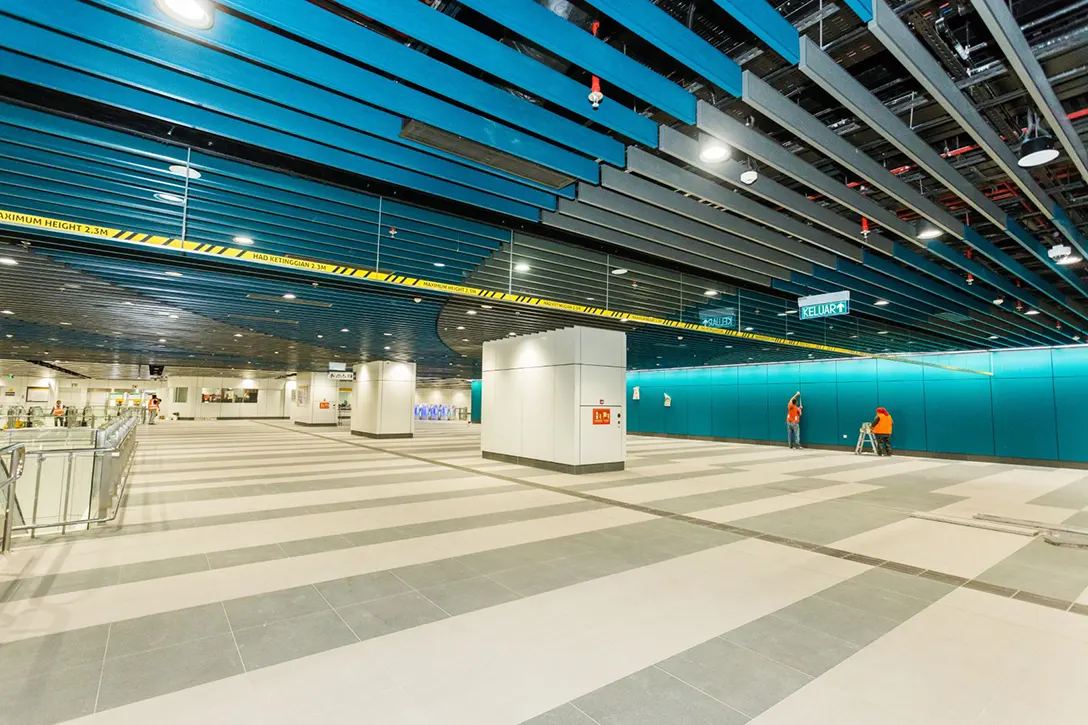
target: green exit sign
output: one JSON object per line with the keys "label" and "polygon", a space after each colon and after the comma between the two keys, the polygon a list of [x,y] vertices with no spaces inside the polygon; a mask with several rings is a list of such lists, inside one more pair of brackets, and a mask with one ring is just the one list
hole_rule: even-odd
{"label": "green exit sign", "polygon": [[798,298],[799,319],[808,320],[850,314],[850,295],[849,291],[837,292]]}

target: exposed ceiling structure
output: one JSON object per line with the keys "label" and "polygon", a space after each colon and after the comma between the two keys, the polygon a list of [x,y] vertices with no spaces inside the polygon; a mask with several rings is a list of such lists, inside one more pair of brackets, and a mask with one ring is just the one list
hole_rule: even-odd
{"label": "exposed ceiling structure", "polygon": [[[480,345],[489,339],[578,323],[628,330],[631,367],[797,360],[855,353],[890,354],[1088,342],[1087,258],[1088,2],[1076,0],[581,0],[0,0],[0,262],[0,359],[275,371],[321,369],[331,360],[414,359],[424,379],[470,378],[478,374]],[[841,290],[853,295],[850,317],[800,322],[795,298]],[[673,328],[674,323],[699,323],[706,313],[730,319],[730,335]],[[1057,159],[1028,169],[1017,164],[1023,144],[1057,151]]]}

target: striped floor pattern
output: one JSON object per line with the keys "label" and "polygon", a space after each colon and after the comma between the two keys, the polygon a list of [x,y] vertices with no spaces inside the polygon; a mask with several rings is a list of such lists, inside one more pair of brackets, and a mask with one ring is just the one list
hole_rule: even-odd
{"label": "striped floor pattern", "polygon": [[413,440],[369,441],[336,429],[297,428],[282,422],[177,422],[144,429],[129,491],[118,523],[64,539],[22,541],[0,565],[0,725],[80,723],[295,723],[316,718],[393,725],[683,725],[688,723],[1083,722],[1088,685],[1088,553],[1026,537],[912,519],[911,512],[989,513],[1088,526],[1088,472],[910,458],[875,459],[836,452],[630,437],[628,468],[621,472],[574,476],[481,459],[477,427],[424,423]]}

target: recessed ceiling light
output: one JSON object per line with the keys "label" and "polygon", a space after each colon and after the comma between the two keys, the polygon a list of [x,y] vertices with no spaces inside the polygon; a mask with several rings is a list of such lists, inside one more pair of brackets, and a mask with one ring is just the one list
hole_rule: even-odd
{"label": "recessed ceiling light", "polygon": [[754,330],[754,328],[752,327],[745,327],[744,330],[749,332]]}
{"label": "recessed ceiling light", "polygon": [[0,265],[9,266],[17,266],[18,262],[14,259],[9,257],[0,257]]}
{"label": "recessed ceiling light", "polygon": [[997,305],[1001,305],[1005,302],[1004,298],[999,297],[994,299],[993,300],[993,304]]}
{"label": "recessed ceiling light", "polygon": [[478,311],[474,310],[468,310],[467,309],[466,314],[471,315],[476,315]]}
{"label": "recessed ceiling light", "polygon": [[385,351],[391,350],[391,347],[389,346],[384,346],[384,350],[387,350]]}
{"label": "recessed ceiling light", "polygon": [[881,330],[876,332],[879,335],[887,335],[889,331],[885,330]]}
{"label": "recessed ceiling light", "polygon": [[417,297],[413,298],[413,300],[414,303],[419,303],[423,300],[421,298]]}
{"label": "recessed ceiling light", "polygon": [[516,336],[516,334],[515,332],[512,332],[508,333],[508,336]]}
{"label": "recessed ceiling light", "polygon": [[1032,309],[1025,312],[1026,315],[1032,316],[1040,314],[1038,310]]}
{"label": "recessed ceiling light", "polygon": [[178,315],[174,314],[170,314],[168,317],[171,319],[178,319],[179,317]]}
{"label": "recessed ceiling light", "polygon": [[323,335],[319,334],[317,336],[318,339],[323,339]]}
{"label": "recessed ceiling light", "polygon": [[890,304],[891,303],[887,300],[879,299],[874,302],[874,305],[879,306],[886,306]]}
{"label": "recessed ceiling light", "polygon": [[282,299],[292,300],[296,299],[296,295],[292,293],[286,293],[282,295]]}
{"label": "recessed ceiling light", "polygon": [[705,290],[703,294],[708,297],[713,297],[719,295],[719,292],[716,290],[711,290],[713,289],[709,290]]}
{"label": "recessed ceiling light", "polygon": [[389,332],[385,332],[384,331],[383,336],[392,336],[393,333]]}
{"label": "recessed ceiling light", "polygon": [[168,203],[182,205],[185,203],[185,199],[182,197],[174,194],[162,192],[154,193],[155,198]]}
{"label": "recessed ceiling light", "polygon": [[197,179],[201,178],[201,173],[195,169],[182,165],[174,164],[176,165],[170,165],[168,169],[170,173],[180,176],[192,179]]}
{"label": "recessed ceiling light", "polygon": [[439,262],[435,262],[434,261],[433,266],[440,268],[445,267],[445,263]]}
{"label": "recessed ceiling light", "polygon": [[529,264],[522,262],[524,263],[519,263],[515,265],[515,271],[522,272],[528,272],[531,268]]}
{"label": "recessed ceiling light", "polygon": [[595,301],[595,298],[593,297],[587,297],[586,300],[589,301]]}
{"label": "recessed ceiling light", "polygon": [[457,326],[456,329],[460,331],[465,329],[465,327],[463,326]]}
{"label": "recessed ceiling light", "polygon": [[682,336],[677,336],[677,340],[682,340],[685,338]]}
{"label": "recessed ceiling light", "polygon": [[160,343],[165,343],[166,341],[166,339],[164,338],[159,338],[158,341]]}
{"label": "recessed ceiling light", "polygon": [[243,335],[239,333],[235,333],[234,336],[235,338],[239,338],[243,337]]}
{"label": "recessed ceiling light", "polygon": [[492,305],[485,304],[481,304],[480,306],[482,310],[483,309],[487,310],[494,309]]}
{"label": "recessed ceiling light", "polygon": [[347,328],[341,328],[340,331],[342,333],[350,332],[351,331]]}
{"label": "recessed ceiling light", "polygon": [[159,311],[157,314],[161,316],[170,316],[168,315],[172,314],[167,311]]}
{"label": "recessed ceiling light", "polygon": [[60,322],[59,324],[63,326],[69,326],[73,323],[67,322]]}
{"label": "recessed ceiling light", "polygon": [[206,29],[212,27],[214,20],[214,16],[211,6],[204,0],[155,0],[155,4],[166,14],[186,25],[200,29]]}
{"label": "recessed ceiling light", "polygon": [[182,273],[174,271],[165,271],[164,275],[172,277],[182,277],[183,275]]}
{"label": "recessed ceiling light", "polygon": [[234,243],[247,246],[255,244],[252,238],[245,236],[237,236],[233,238]]}
{"label": "recessed ceiling light", "polygon": [[611,270],[611,274],[616,275],[622,275],[627,274],[629,270],[625,268],[615,268]]}
{"label": "recessed ceiling light", "polygon": [[988,337],[990,340],[994,340],[999,339],[997,335],[992,335]]}

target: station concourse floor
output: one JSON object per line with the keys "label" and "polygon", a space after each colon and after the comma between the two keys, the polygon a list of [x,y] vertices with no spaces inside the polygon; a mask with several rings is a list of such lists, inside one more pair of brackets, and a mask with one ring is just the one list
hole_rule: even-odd
{"label": "station concourse floor", "polygon": [[1088,471],[904,457],[878,458],[828,451],[630,436],[627,471],[574,477],[480,458],[478,428],[460,424],[421,424],[413,440],[371,441],[334,428],[299,428],[283,422],[171,422],[144,429],[120,523],[62,539],[19,542],[0,568],[0,725],[350,722],[371,725],[734,725],[1086,722],[1088,701],[1088,550],[1056,547],[1037,538],[913,519],[910,512],[989,513],[1088,527]]}

